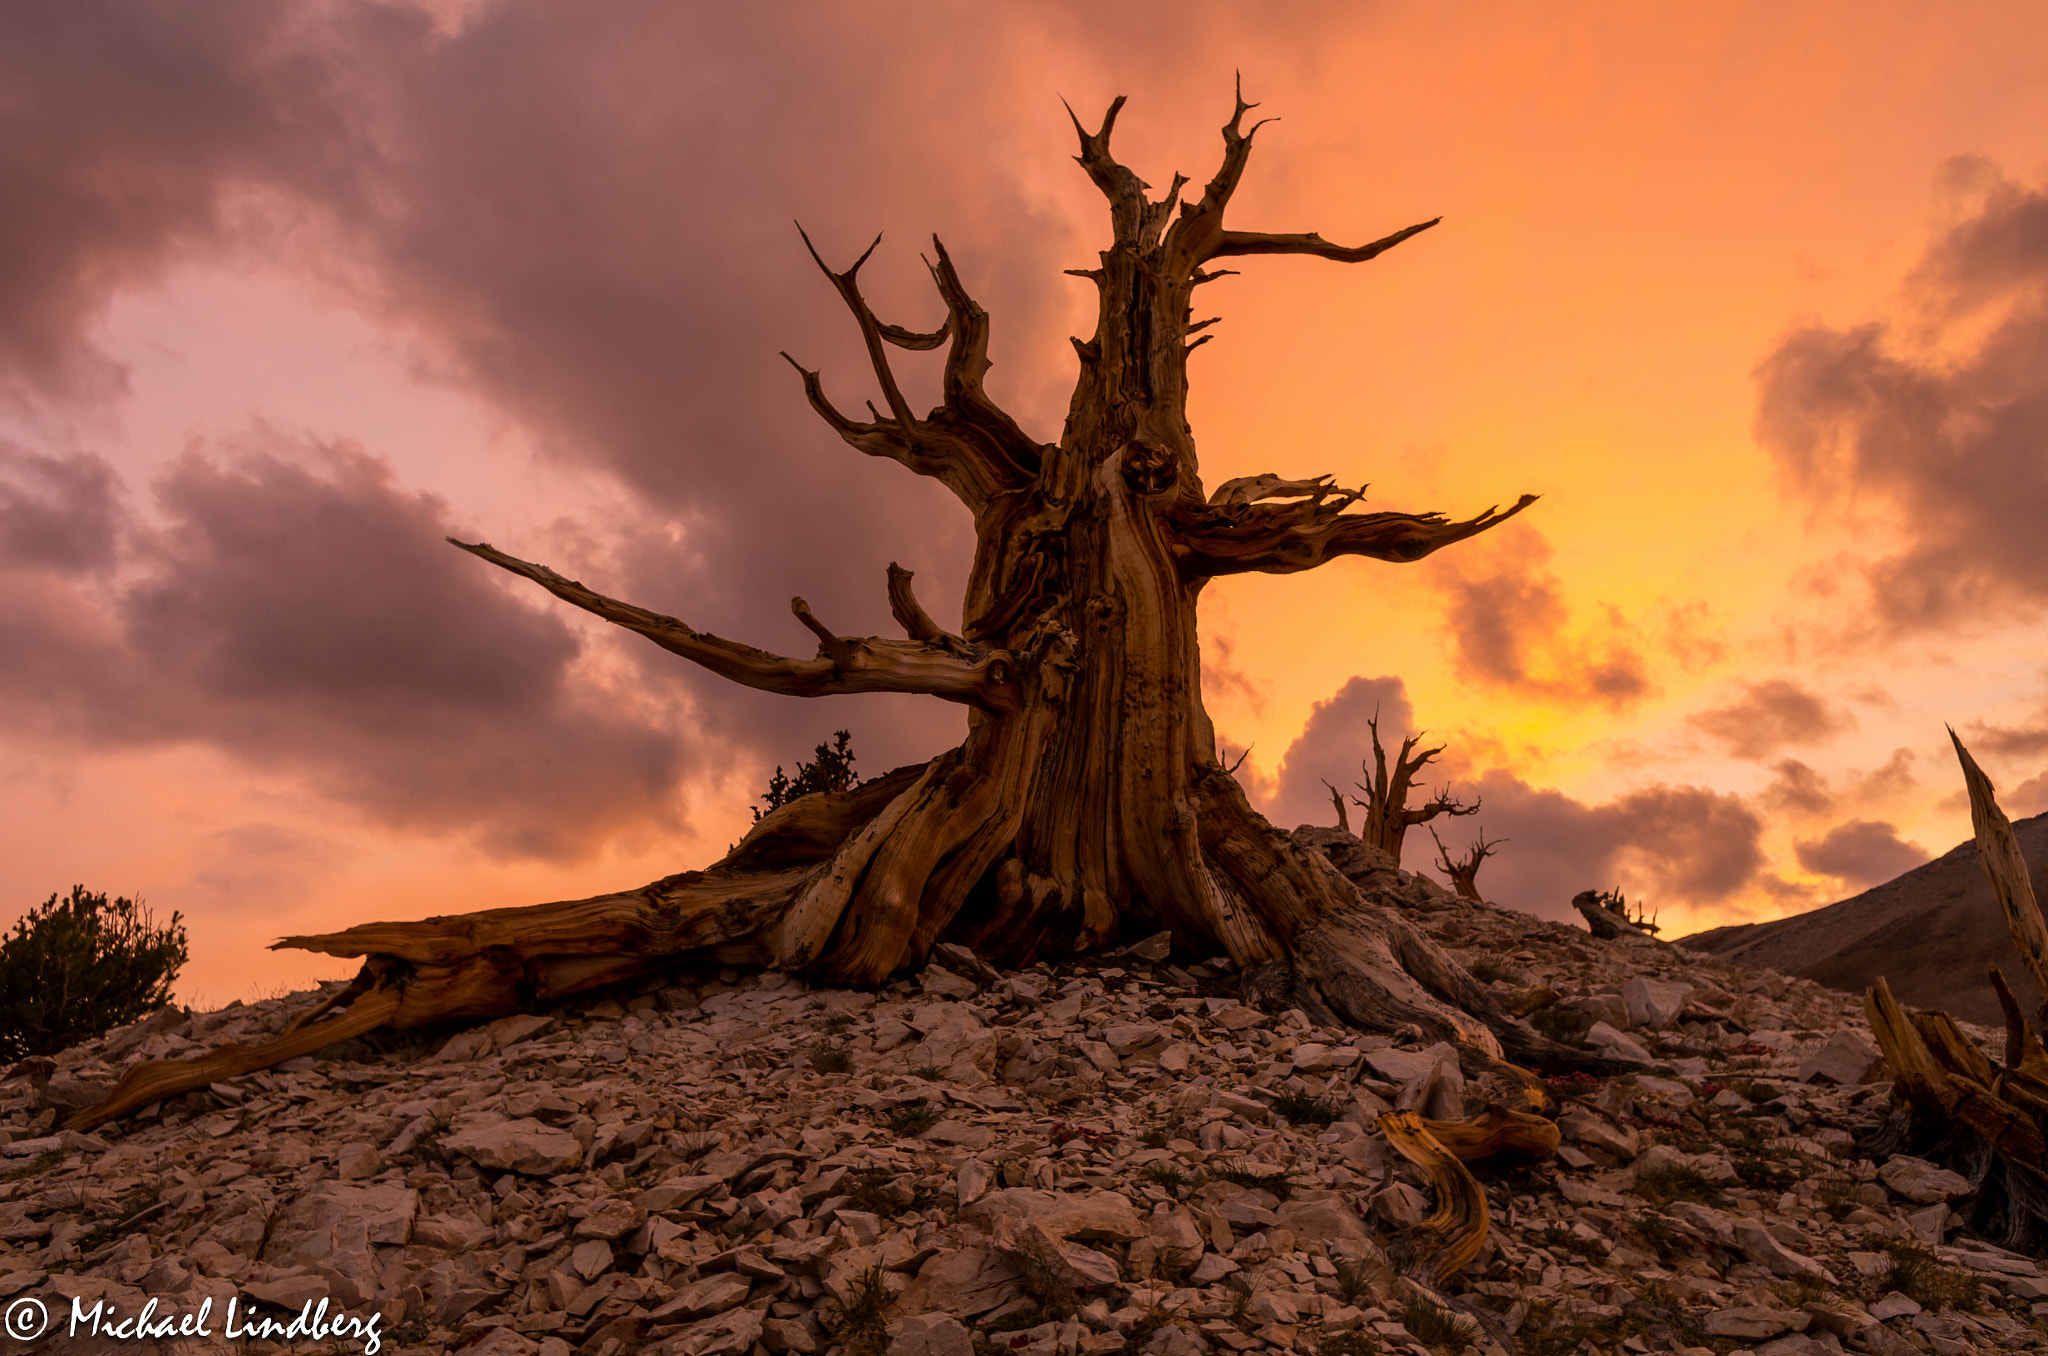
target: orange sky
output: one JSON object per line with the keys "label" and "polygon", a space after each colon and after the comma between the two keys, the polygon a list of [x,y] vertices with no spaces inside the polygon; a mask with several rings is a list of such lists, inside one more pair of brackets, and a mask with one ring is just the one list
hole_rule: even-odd
{"label": "orange sky", "polygon": [[1233,222],[1357,242],[1439,214],[1444,224],[1366,266],[1255,258],[1204,297],[1225,320],[1192,364],[1192,419],[1208,484],[1261,470],[1371,483],[1372,506],[1468,514],[1527,490],[1544,498],[1513,524],[1413,567],[1344,560],[1310,575],[1222,580],[1203,596],[1211,710],[1258,800],[1291,825],[1355,762],[1373,700],[1449,745],[1442,765],[1488,809],[1453,826],[1511,839],[1480,877],[1498,899],[1557,916],[1574,888],[1621,884],[1677,931],[1824,904],[1946,849],[1969,832],[1943,722],[1962,730],[2016,815],[2048,809],[2048,661],[2036,639],[2048,568],[2032,560],[2048,486],[2048,13],[2038,5],[1309,5],[795,6],[747,18],[650,5],[221,6],[192,21],[109,0],[0,21],[0,193],[36,207],[0,227],[0,897],[17,911],[77,881],[185,913],[194,941],[180,996],[214,1003],[345,972],[345,963],[262,950],[280,932],[593,893],[706,862],[740,834],[766,773],[845,724],[871,773],[945,747],[958,717],[904,698],[794,703],[729,691],[497,582],[434,538],[467,531],[699,625],[770,647],[803,648],[782,601],[796,591],[842,628],[886,630],[882,566],[903,560],[936,613],[956,610],[968,528],[945,494],[850,452],[810,419],[776,349],[786,347],[850,400],[865,393],[856,339],[787,223],[798,216],[835,263],[888,232],[865,278],[884,316],[920,326],[937,314],[915,256],[937,229],[995,322],[993,390],[1040,437],[1054,437],[1093,297],[1072,278],[1107,234],[1101,201],[1076,167],[1062,96],[1091,124],[1123,92],[1116,153],[1155,184],[1212,169],[1235,68],[1267,115]]}

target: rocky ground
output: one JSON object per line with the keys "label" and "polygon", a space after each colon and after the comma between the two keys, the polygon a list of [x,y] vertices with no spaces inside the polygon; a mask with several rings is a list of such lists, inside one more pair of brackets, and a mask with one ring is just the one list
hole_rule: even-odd
{"label": "rocky ground", "polygon": [[[173,1009],[13,1076],[0,1097],[0,1308],[41,1298],[56,1330],[23,1350],[217,1353],[231,1297],[242,1329],[309,1314],[330,1329],[319,1341],[238,1338],[227,1350],[465,1352],[477,1356],[802,1353],[1061,1356],[1071,1353],[1308,1352],[2023,1352],[2048,1347],[2048,1279],[2034,1261],[1962,1236],[1947,1201],[1968,1184],[1927,1162],[1856,1156],[1889,1100],[1856,998],[1646,941],[1596,942],[1581,930],[1458,899],[1324,832],[1345,869],[1398,889],[1416,921],[1546,1030],[1629,1061],[1633,1075],[1562,1081],[1564,1146],[1556,1161],[1478,1164],[1494,1223],[1481,1257],[1438,1292],[1409,1279],[1411,1227],[1432,1209],[1422,1177],[1389,1151],[1375,1118],[1392,1106],[1440,1117],[1479,1111],[1485,1088],[1462,1077],[1448,1047],[1318,1027],[1300,1012],[1246,1007],[1228,962],[1170,956],[1162,938],[1104,957],[998,976],[962,952],[876,994],[816,988],[778,974],[704,973],[418,1043],[359,1041],[186,1097],[90,1135],[51,1130],[62,1108],[92,1102],[129,1063],[272,1035],[311,994],[195,1015]],[[161,1326],[211,1300],[208,1338]],[[121,1327],[156,1299],[148,1341]]]}

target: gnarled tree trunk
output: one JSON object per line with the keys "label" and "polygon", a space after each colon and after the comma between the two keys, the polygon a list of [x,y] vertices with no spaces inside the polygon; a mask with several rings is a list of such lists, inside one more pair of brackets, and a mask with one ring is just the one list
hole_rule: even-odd
{"label": "gnarled tree trunk", "polygon": [[[848,792],[808,796],[769,814],[719,863],[620,895],[285,938],[278,945],[366,958],[363,993],[399,993],[393,1025],[505,1012],[650,969],[683,953],[777,966],[831,981],[871,984],[917,964],[943,938],[1013,964],[1167,927],[1187,947],[1220,948],[1247,970],[1282,962],[1298,1001],[1367,1028],[1415,1027],[1493,1058],[1548,1049],[1410,924],[1375,906],[1316,853],[1300,849],[1256,814],[1221,763],[1201,696],[1196,601],[1210,579],[1241,572],[1294,573],[1346,555],[1410,562],[1506,520],[1534,498],[1457,522],[1434,513],[1349,512],[1364,491],[1264,474],[1204,490],[1186,410],[1188,354],[1206,340],[1190,306],[1195,289],[1223,275],[1217,261],[1270,253],[1362,263],[1436,223],[1426,221],[1352,249],[1309,235],[1227,229],[1223,218],[1252,148],[1241,97],[1223,133],[1223,163],[1197,200],[1180,203],[1181,176],[1160,201],[1108,149],[1120,97],[1094,133],[1076,121],[1082,166],[1109,202],[1113,239],[1090,270],[1101,304],[1060,441],[1038,443],[985,394],[989,324],[937,239],[931,269],[947,319],[925,334],[879,321],[858,290],[860,259],[842,273],[819,263],[858,323],[883,397],[866,422],[848,417],[827,399],[819,374],[798,367],[811,406],[854,448],[940,480],[973,516],[978,537],[958,635],[942,631],[916,601],[909,573],[891,565],[886,589],[905,639],[839,636],[795,599],[793,611],[820,639],[815,658],[789,658],[702,633],[482,544],[456,545],[736,682],[793,696],[910,691],[967,705],[970,731],[961,747]],[[930,349],[947,345],[941,405],[916,417],[890,369],[887,348]]]}

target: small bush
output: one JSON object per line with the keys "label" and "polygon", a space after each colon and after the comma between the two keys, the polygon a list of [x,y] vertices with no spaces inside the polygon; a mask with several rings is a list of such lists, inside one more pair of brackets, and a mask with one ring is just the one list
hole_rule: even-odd
{"label": "small bush", "polygon": [[809,1060],[812,1068],[819,1073],[834,1074],[850,1072],[852,1065],[852,1057],[850,1051],[837,1043],[820,1044],[812,1050]]}
{"label": "small bush", "polygon": [[1421,1295],[1416,1295],[1404,1304],[1399,1315],[1400,1324],[1421,1344],[1434,1348],[1454,1347],[1459,1349],[1473,1341],[1478,1327],[1470,1319],[1457,1315]]}
{"label": "small bush", "polygon": [[942,1113],[937,1109],[921,1101],[900,1106],[889,1114],[887,1123],[890,1130],[898,1136],[909,1137],[918,1135],[930,1129],[940,1121]]}
{"label": "small bush", "polygon": [[1290,1196],[1294,1176],[1291,1172],[1257,1173],[1239,1164],[1208,1168],[1208,1174],[1212,1179],[1224,1181],[1252,1190],[1268,1191],[1283,1201]]}
{"label": "small bush", "polygon": [[1155,1162],[1147,1165],[1142,1174],[1143,1180],[1170,1189],[1176,1189],[1186,1186],[1190,1180],[1180,1170],[1167,1163]]}
{"label": "small bush", "polygon": [[186,933],[178,912],[161,928],[140,901],[94,894],[75,884],[68,899],[54,894],[22,918],[0,945],[0,1060],[52,1054],[131,1022],[170,1003],[171,985],[188,957]]}
{"label": "small bush", "polygon": [[1308,1094],[1290,1091],[1277,1094],[1270,1105],[1271,1112],[1294,1125],[1310,1124],[1327,1127],[1343,1114],[1344,1108],[1333,1100],[1320,1099]]}
{"label": "small bush", "polygon": [[835,733],[831,745],[822,743],[815,748],[813,762],[798,762],[796,777],[790,778],[779,764],[761,799],[766,807],[753,807],[754,820],[758,822],[764,815],[806,795],[821,792],[845,791],[858,786],[861,780],[853,771],[855,756],[850,746],[850,731],[842,730]]}
{"label": "small bush", "polygon": [[841,1183],[839,1189],[858,1209],[879,1215],[888,1216],[897,1212],[902,1205],[898,1195],[892,1188],[896,1176],[885,1169],[868,1169],[848,1175]]}
{"label": "small bush", "polygon": [[1910,1245],[1894,1243],[1886,1246],[1891,1264],[1876,1278],[1875,1287],[1879,1294],[1897,1290],[1929,1310],[1974,1307],[1979,1297],[1979,1285],[1967,1272],[1942,1264],[1930,1251]]}
{"label": "small bush", "polygon": [[887,1341],[887,1314],[893,1302],[880,1267],[872,1267],[854,1283],[843,1302],[837,1306],[827,1325],[834,1338],[855,1356],[880,1356]]}
{"label": "small bush", "polygon": [[1335,1264],[1335,1282],[1346,1299],[1354,1304],[1371,1300],[1375,1294],[1372,1270],[1356,1259],[1340,1259]]}

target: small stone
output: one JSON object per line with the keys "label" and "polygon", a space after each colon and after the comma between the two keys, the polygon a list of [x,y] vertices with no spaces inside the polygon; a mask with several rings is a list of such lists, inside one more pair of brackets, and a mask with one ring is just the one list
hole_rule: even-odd
{"label": "small stone", "polygon": [[1892,1192],[1910,1202],[1926,1204],[1958,1198],[1970,1191],[1967,1179],[1926,1160],[1906,1155],[1895,1155],[1879,1166],[1878,1175]]}
{"label": "small stone", "polygon": [[1651,1064],[1654,1060],[1647,1050],[1634,1038],[1603,1021],[1598,1021],[1587,1031],[1585,1039],[1588,1045],[1611,1058],[1630,1063]]}
{"label": "small stone", "polygon": [[584,1280],[592,1280],[611,1268],[615,1259],[611,1248],[607,1242],[600,1240],[590,1240],[579,1244],[570,1252],[569,1267]]}
{"label": "small stone", "polygon": [[695,1319],[725,1311],[744,1301],[752,1288],[751,1280],[733,1272],[718,1272],[682,1286],[670,1299],[655,1310],[651,1316],[657,1319]]}
{"label": "small stone", "polygon": [[1802,1082],[1823,1082],[1841,1085],[1861,1084],[1882,1057],[1874,1043],[1860,1033],[1849,1029],[1835,1031],[1820,1048],[1800,1065],[1795,1075]]}
{"label": "small stone", "polygon": [[1810,1315],[1756,1306],[1740,1306],[1713,1311],[1708,1314],[1705,1323],[1706,1330],[1711,1336],[1761,1341],[1789,1331],[1804,1331],[1811,1321]]}
{"label": "small stone", "polygon": [[584,1145],[569,1131],[552,1127],[530,1118],[519,1118],[460,1130],[447,1135],[441,1143],[446,1150],[464,1155],[483,1167],[501,1171],[510,1170],[536,1176],[552,1175],[573,1169],[583,1161]]}
{"label": "small stone", "polygon": [[342,1147],[337,1156],[337,1171],[342,1180],[358,1180],[375,1176],[384,1170],[382,1159],[374,1145],[367,1143],[353,1143]]}
{"label": "small stone", "polygon": [[1207,1253],[1189,1274],[1192,1281],[1200,1285],[1209,1285],[1238,1270],[1237,1263],[1217,1253]]}
{"label": "small stone", "polygon": [[1866,1307],[1872,1317],[1881,1321],[1916,1315],[1922,1313],[1922,1306],[1909,1297],[1897,1291],[1891,1291]]}
{"label": "small stone", "polygon": [[1633,976],[1623,984],[1622,995],[1630,1023],[1637,1028],[1659,1031],[1669,1029],[1675,1022],[1693,993],[1692,985]]}
{"label": "small stone", "polygon": [[930,1313],[906,1318],[886,1349],[887,1356],[973,1356],[974,1346],[972,1333],[952,1315]]}
{"label": "small stone", "polygon": [[540,1349],[538,1342],[508,1327],[496,1326],[490,1329],[477,1341],[463,1348],[465,1356],[538,1356]]}
{"label": "small stone", "polygon": [[988,1191],[991,1181],[986,1165],[975,1159],[966,1159],[956,1172],[956,1197],[958,1205],[963,1208],[979,1200]]}

